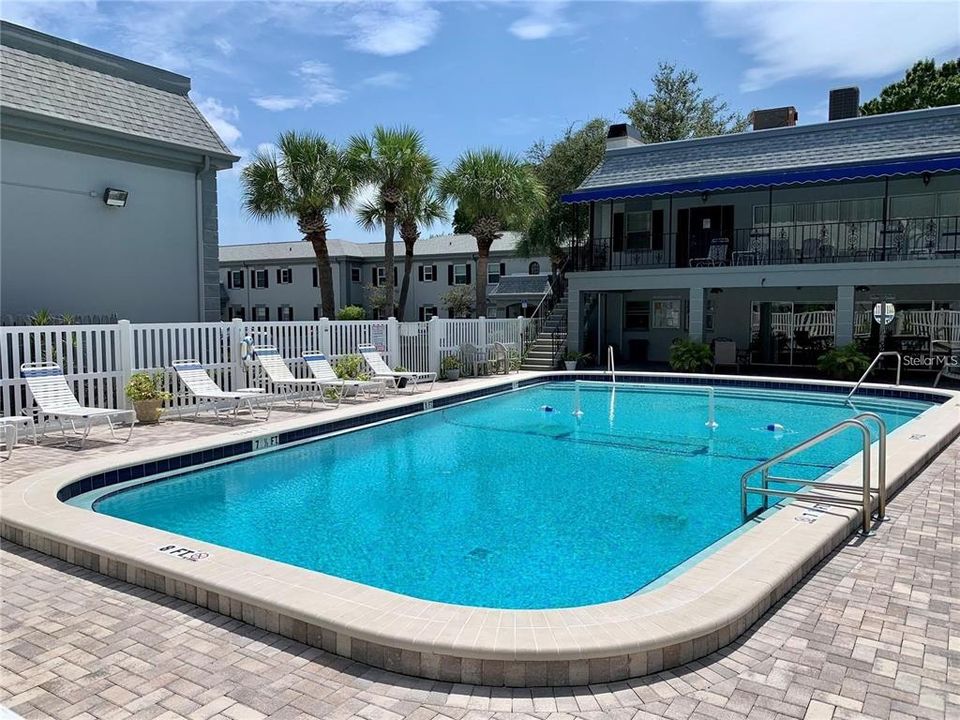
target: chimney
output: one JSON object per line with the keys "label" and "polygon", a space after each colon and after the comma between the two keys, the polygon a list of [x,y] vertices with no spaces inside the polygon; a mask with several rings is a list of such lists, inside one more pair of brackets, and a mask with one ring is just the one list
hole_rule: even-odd
{"label": "chimney", "polygon": [[606,139],[606,150],[609,151],[641,146],[643,145],[638,132],[633,126],[625,123],[614,124],[609,127]]}
{"label": "chimney", "polygon": [[832,89],[829,94],[829,112],[828,117],[829,121],[859,117],[859,88],[855,86]]}
{"label": "chimney", "polygon": [[784,107],[754,110],[750,113],[749,120],[752,124],[754,130],[760,130],[784,127],[791,127],[796,125],[798,120],[798,114],[795,106],[786,106]]}

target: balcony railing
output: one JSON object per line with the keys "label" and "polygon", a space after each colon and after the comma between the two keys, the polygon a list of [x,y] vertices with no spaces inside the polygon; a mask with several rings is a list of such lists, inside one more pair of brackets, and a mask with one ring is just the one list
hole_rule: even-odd
{"label": "balcony railing", "polygon": [[638,233],[620,238],[597,237],[574,244],[573,269],[578,271],[644,268],[743,266],[856,262],[879,262],[960,258],[960,216],[944,216],[883,221],[829,222],[767,225],[740,229],[725,234],[718,230],[706,230],[683,237],[668,233]]}

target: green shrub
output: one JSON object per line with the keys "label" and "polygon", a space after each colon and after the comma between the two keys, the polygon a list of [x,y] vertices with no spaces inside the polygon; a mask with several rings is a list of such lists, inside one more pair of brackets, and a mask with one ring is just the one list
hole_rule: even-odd
{"label": "green shrub", "polygon": [[856,379],[860,377],[870,364],[869,357],[860,351],[854,342],[841,347],[832,349],[818,358],[818,369],[829,376],[836,379]]}
{"label": "green shrub", "polygon": [[448,370],[453,370],[461,368],[461,362],[459,356],[455,355],[446,355],[441,362],[441,369],[445,371]]}
{"label": "green shrub", "polygon": [[358,353],[344,356],[337,360],[334,368],[337,375],[340,379],[355,380],[368,380],[371,376],[364,370],[365,363],[362,357]]}
{"label": "green shrub", "polygon": [[712,361],[712,352],[708,344],[685,339],[676,339],[670,347],[669,364],[673,370],[681,372],[697,372],[709,366]]}
{"label": "green shrub", "polygon": [[353,305],[347,305],[336,312],[336,320],[347,321],[357,321],[365,319],[365,311],[362,307]]}
{"label": "green shrub", "polygon": [[163,377],[162,373],[158,372],[152,376],[145,372],[139,372],[132,375],[125,389],[127,397],[134,402],[152,400],[170,401],[172,395],[162,389]]}

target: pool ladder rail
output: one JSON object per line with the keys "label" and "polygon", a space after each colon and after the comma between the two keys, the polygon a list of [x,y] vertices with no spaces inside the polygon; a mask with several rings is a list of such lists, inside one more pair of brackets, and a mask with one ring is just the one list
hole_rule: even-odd
{"label": "pool ladder rail", "polygon": [[896,385],[899,387],[900,383],[902,364],[902,359],[900,353],[895,351],[884,351],[878,353],[846,397],[846,402],[850,403],[852,397],[882,358],[889,356],[895,356],[897,359],[896,374]]}
{"label": "pool ladder rail", "polygon": [[[741,477],[741,511],[743,523],[769,508],[769,497],[791,498],[829,505],[860,507],[862,526],[860,532],[864,535],[872,534],[871,525],[873,497],[877,497],[877,521],[885,519],[887,496],[886,477],[887,429],[885,421],[876,413],[862,412],[851,418],[843,420],[812,437],[780,453],[743,473]],[[833,483],[770,475],[770,469],[779,463],[850,428],[860,430],[862,442],[861,487]],[[876,491],[871,487],[871,436],[866,421],[875,421],[879,430],[878,463],[878,485]],[[813,486],[819,489],[832,491],[833,494],[779,490],[769,487],[770,483]],[[750,493],[762,495],[763,499],[762,507],[750,513],[747,509],[747,498]],[[762,474],[760,487],[749,487],[748,480],[758,473]]]}

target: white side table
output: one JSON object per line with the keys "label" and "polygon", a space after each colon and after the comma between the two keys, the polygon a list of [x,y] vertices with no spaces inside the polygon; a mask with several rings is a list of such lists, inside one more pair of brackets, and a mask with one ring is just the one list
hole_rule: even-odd
{"label": "white side table", "polygon": [[11,456],[13,448],[17,441],[19,433],[17,428],[21,427],[31,434],[35,446],[37,443],[37,436],[33,418],[29,416],[17,417],[19,416],[9,416],[7,417],[0,417],[0,433],[2,433],[3,442],[7,447],[7,458]]}

